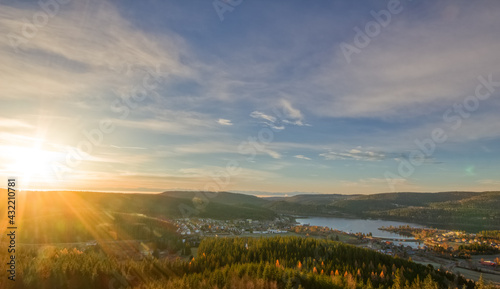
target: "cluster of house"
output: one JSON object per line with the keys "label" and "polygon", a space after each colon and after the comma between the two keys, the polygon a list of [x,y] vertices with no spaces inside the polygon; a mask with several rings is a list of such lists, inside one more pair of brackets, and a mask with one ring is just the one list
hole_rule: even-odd
{"label": "cluster of house", "polygon": [[239,235],[247,233],[260,234],[276,234],[287,233],[290,228],[290,222],[288,219],[278,218],[272,221],[264,221],[248,219],[226,220],[216,220],[208,218],[200,218],[192,219],[185,218],[183,219],[177,219],[173,221],[173,224],[177,226],[177,231],[181,236],[198,235],[202,236],[213,235]]}
{"label": "cluster of house", "polygon": [[420,250],[427,250],[427,246],[421,244],[413,247],[405,244],[405,242],[400,242],[396,243],[388,240],[367,238],[362,240],[367,240],[368,242],[366,247],[368,248],[387,255],[404,257],[409,256],[416,254]]}
{"label": "cluster of house", "polygon": [[269,229],[267,230],[263,231],[259,231],[255,230],[251,232],[254,234],[276,234],[287,233],[287,231],[274,229]]}
{"label": "cluster of house", "polygon": [[443,233],[439,233],[431,237],[426,238],[425,242],[431,245],[435,245],[439,246],[443,244],[447,244],[454,243],[457,245],[471,245],[476,244],[483,245],[487,245],[495,249],[500,250],[500,244],[489,239],[482,238],[478,238],[477,234],[469,234],[461,232],[455,231],[451,231]]}

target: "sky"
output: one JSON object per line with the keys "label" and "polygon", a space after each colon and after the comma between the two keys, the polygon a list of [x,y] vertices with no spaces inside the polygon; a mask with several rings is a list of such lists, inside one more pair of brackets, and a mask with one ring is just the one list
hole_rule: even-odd
{"label": "sky", "polygon": [[190,1],[136,1],[60,0],[24,1],[2,0],[0,7],[0,175],[6,185],[8,177],[18,177],[23,190],[86,190],[124,192],[161,192],[167,190],[198,190],[251,192],[256,194],[315,193],[365,194],[388,192],[488,191],[500,189],[500,34],[500,2],[496,1],[358,1],[254,1],[242,0]]}

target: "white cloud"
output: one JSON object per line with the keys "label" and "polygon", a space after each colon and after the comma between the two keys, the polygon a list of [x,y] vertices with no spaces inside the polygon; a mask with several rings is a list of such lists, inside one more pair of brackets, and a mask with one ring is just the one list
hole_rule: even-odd
{"label": "white cloud", "polygon": [[254,111],[249,115],[253,118],[263,120],[267,125],[276,130],[281,130],[285,129],[285,125],[310,126],[309,124],[303,124],[303,116],[300,110],[294,108],[290,103],[290,102],[282,98],[279,103],[280,110],[274,108],[273,110],[276,116],[272,116],[259,111]]}
{"label": "white cloud", "polygon": [[227,142],[213,142],[205,140],[205,141],[197,143],[186,143],[182,145],[177,147],[167,146],[160,148],[160,150],[170,152],[179,155],[202,154],[237,154],[238,144],[234,143]]}
{"label": "white cloud", "polygon": [[306,124],[302,121],[304,121],[304,117],[302,113],[299,109],[294,108],[290,102],[291,101],[289,101],[285,99],[280,99],[279,102],[279,107],[282,109],[279,111],[275,111],[278,116],[278,121],[282,123],[287,125],[306,126],[311,126],[308,124]]}
{"label": "white cloud", "polygon": [[270,116],[258,111],[253,111],[250,115],[252,118],[261,119],[274,123],[276,120],[276,118],[272,116]]}
{"label": "white cloud", "polygon": [[277,118],[258,111],[254,111],[249,115],[253,118],[263,120],[264,123],[268,126],[275,130],[281,130],[285,129],[285,126],[277,123],[280,121]]}
{"label": "white cloud", "polygon": [[302,121],[303,117],[301,111],[293,107],[289,101],[284,99],[281,100],[281,105],[285,114],[285,117],[288,118],[299,121]]}
{"label": "white cloud", "polygon": [[346,160],[367,161],[378,161],[383,160],[387,158],[386,154],[378,152],[370,151],[361,151],[357,149],[353,149],[343,152],[335,152],[331,151],[326,153],[319,154],[327,160]]}
{"label": "white cloud", "polygon": [[28,123],[17,119],[5,118],[0,118],[0,127],[2,127],[4,129],[26,129],[33,128],[34,126]]}
{"label": "white cloud", "polygon": [[312,159],[303,155],[295,155],[294,157],[298,159],[310,160]]}
{"label": "white cloud", "polygon": [[157,109],[159,108],[145,106],[141,108],[137,108],[134,112],[135,119],[120,119],[122,118],[113,119],[113,123],[122,127],[140,129],[165,134],[192,135],[201,135],[223,133],[213,131],[218,126],[210,115],[193,111],[179,111],[167,109]]}
{"label": "white cloud", "polygon": [[[227,170],[225,167],[213,166],[203,166],[201,167],[186,168],[178,170],[179,176],[184,177],[204,179],[205,177],[206,183],[213,183],[215,178],[219,178],[222,176],[227,177],[226,181],[228,181],[227,185],[229,186],[234,183],[245,181],[259,181],[277,177],[279,176],[276,172],[260,170],[255,170],[242,167],[238,168],[238,171],[231,176],[227,175]],[[222,191],[227,188],[223,185]]]}
{"label": "white cloud", "polygon": [[125,149],[140,150],[145,150],[148,148],[142,147],[138,147],[128,146],[124,146],[110,145],[111,148],[121,149]]}
{"label": "white cloud", "polygon": [[275,159],[279,159],[281,158],[281,154],[275,151],[268,149],[264,149],[263,152],[264,152],[270,156]]}
{"label": "white cloud", "polygon": [[217,120],[217,124],[218,123],[221,125],[227,126],[231,126],[234,124],[230,121],[232,120],[224,119],[221,118]]}

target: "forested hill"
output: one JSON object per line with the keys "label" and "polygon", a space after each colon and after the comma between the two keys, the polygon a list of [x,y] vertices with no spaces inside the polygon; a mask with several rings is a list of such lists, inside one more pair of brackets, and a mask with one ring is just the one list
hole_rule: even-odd
{"label": "forested hill", "polygon": [[274,198],[266,207],[278,212],[302,215],[315,215],[345,217],[376,218],[418,223],[431,226],[472,231],[479,231],[483,229],[500,229],[500,192],[444,192],[440,193],[390,193],[367,195],[357,195],[353,196],[345,195],[303,195],[278,199]]}
{"label": "forested hill", "polygon": [[[7,280],[4,276],[7,272],[0,273],[0,288],[11,288],[26,289],[30,288],[51,289],[55,288],[82,289],[121,288],[142,289],[167,289],[172,288],[197,289],[201,288],[214,289],[249,288],[260,289],[339,289],[346,288],[359,289],[388,288],[422,289],[455,288],[480,289],[490,288],[481,283],[475,284],[451,273],[436,270],[430,266],[425,266],[406,260],[391,257],[374,251],[323,239],[291,237],[274,237],[270,238],[214,238],[202,240],[196,257],[186,261],[159,259],[151,256],[142,260],[132,260],[120,261],[108,255],[104,246],[82,251],[75,249],[59,249],[55,247],[45,247],[39,250],[34,249],[20,250],[18,256],[17,276],[15,283]],[[7,253],[2,250],[0,256],[4,261]]]}
{"label": "forested hill", "polygon": [[111,212],[143,214],[153,217],[175,218],[190,217],[203,217],[219,219],[251,218],[260,219],[267,219],[272,218],[276,215],[272,210],[256,205],[260,199],[254,196],[238,195],[241,201],[229,201],[234,194],[229,194],[216,198],[204,199],[197,202],[190,196],[191,192],[184,192],[185,196],[179,193],[175,194],[143,194],[121,193],[109,193],[74,191],[25,191],[19,197],[26,201],[22,208],[26,216],[32,215],[59,214],[63,212],[73,212],[81,210],[90,210],[106,212]]}
{"label": "forested hill", "polygon": [[[364,195],[317,194],[305,194],[288,197],[261,198],[249,195],[226,192],[216,192],[169,191],[157,194],[107,193],[89,192],[24,192],[19,196],[24,196],[25,200],[22,209],[26,217],[48,217],[57,218],[74,215],[83,210],[90,211],[135,214],[143,214],[150,217],[161,218],[203,217],[218,219],[273,219],[279,214],[288,214],[304,216],[323,216],[357,218],[372,218],[410,222],[447,229],[455,229],[473,232],[484,230],[500,230],[500,192],[391,193]],[[5,207],[0,207],[0,214],[5,211]]]}
{"label": "forested hill", "polygon": [[463,200],[475,197],[481,194],[476,192],[451,192],[429,193],[401,192],[397,193],[385,193],[366,195],[352,195],[330,194],[317,194],[309,195],[305,194],[288,197],[276,198],[272,198],[272,201],[277,202],[299,203],[311,205],[320,205],[333,206],[350,210],[354,212],[359,211],[389,209],[412,206],[415,207],[427,206],[433,203],[445,202]]}
{"label": "forested hill", "polygon": [[[272,219],[277,215],[273,210],[250,204],[226,204],[211,200],[200,203],[194,202],[190,199],[170,197],[162,194],[143,194],[54,191],[26,191],[18,194],[16,201],[16,221],[23,228],[19,232],[18,241],[25,243],[78,242],[101,238],[112,238],[117,233],[121,238],[136,239],[148,239],[152,232],[140,231],[136,228],[148,227],[163,231],[165,235],[171,235],[172,228],[165,228],[163,220],[190,217],[221,219],[225,220],[250,218],[255,219]],[[7,216],[7,206],[0,206],[0,215]],[[3,195],[7,195],[5,191],[0,190]]]}

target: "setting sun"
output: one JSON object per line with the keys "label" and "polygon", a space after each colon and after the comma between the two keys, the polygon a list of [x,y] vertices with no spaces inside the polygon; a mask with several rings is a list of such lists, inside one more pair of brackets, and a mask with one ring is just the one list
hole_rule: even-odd
{"label": "setting sun", "polygon": [[50,182],[55,178],[51,168],[51,163],[57,160],[59,153],[42,149],[39,147],[30,148],[22,147],[11,147],[9,151],[9,155],[12,159],[11,172],[22,179],[22,184],[27,187],[29,186],[31,182],[42,183],[46,183]]}

